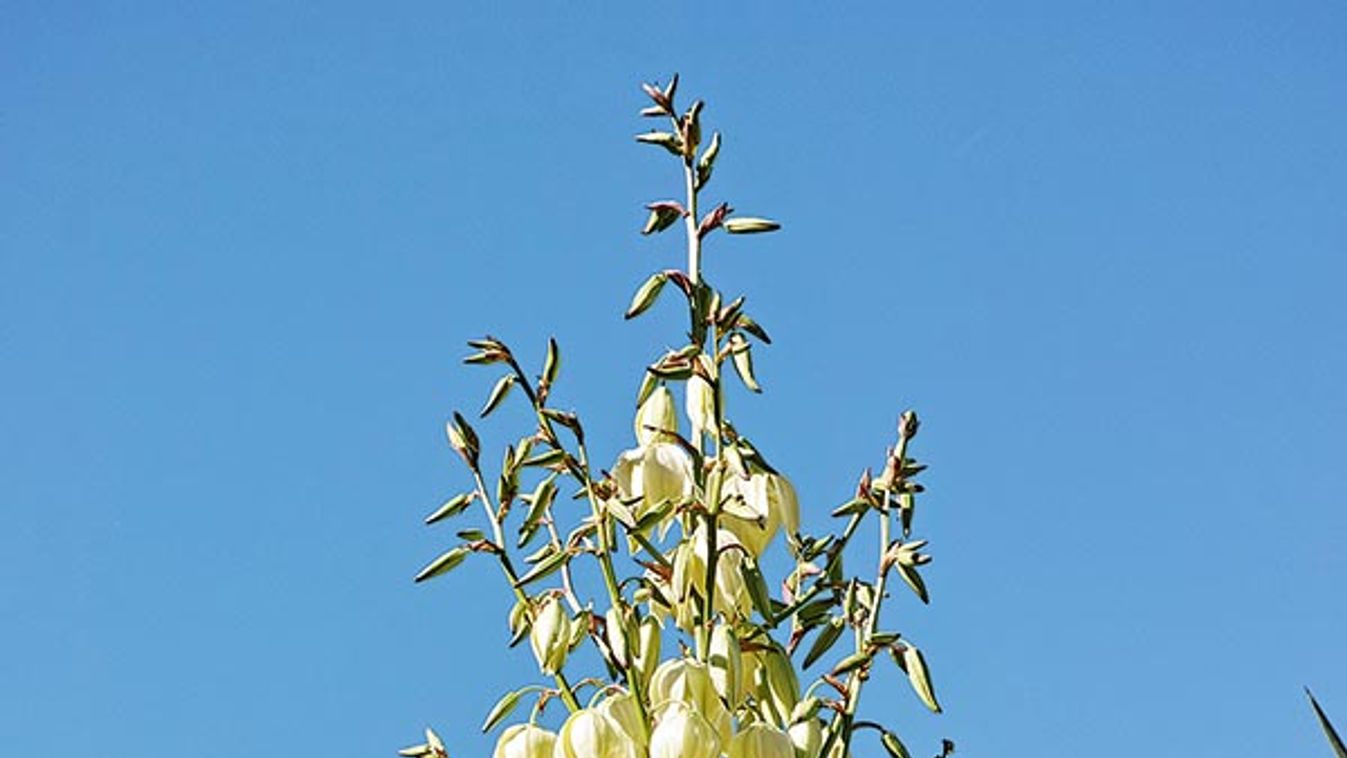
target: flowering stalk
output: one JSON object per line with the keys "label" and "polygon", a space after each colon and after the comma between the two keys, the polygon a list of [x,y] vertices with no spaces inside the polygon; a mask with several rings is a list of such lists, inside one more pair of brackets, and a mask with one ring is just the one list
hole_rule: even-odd
{"label": "flowering stalk", "polygon": [[[702,270],[705,240],[718,231],[736,235],[776,231],[774,220],[737,216],[726,202],[701,213],[699,197],[712,176],[722,141],[718,132],[703,147],[700,100],[681,112],[675,106],[676,76],[665,86],[643,85],[653,104],[641,114],[668,120],[670,130],[638,134],[638,141],[660,147],[680,159],[684,198],[651,203],[643,235],[655,235],[683,220],[688,268],[657,271],[638,289],[625,315],[632,319],[652,308],[670,282],[684,295],[689,315],[688,343],[647,366],[637,400],[634,447],[621,453],[611,468],[596,475],[579,415],[548,404],[560,372],[560,347],[550,339],[540,374],[530,377],[507,344],[493,337],[470,341],[469,364],[504,367],[480,413],[486,418],[518,387],[529,405],[533,428],[505,451],[493,492],[481,464],[481,444],[475,429],[457,412],[447,428],[450,444],[471,471],[473,488],[452,497],[426,519],[431,524],[460,516],[478,499],[490,530],[461,529],[458,543],[424,567],[417,582],[444,575],[475,553],[494,553],[516,602],[508,618],[512,647],[527,638],[545,684],[528,684],[504,694],[485,718],[484,732],[502,726],[525,698],[534,701],[528,723],[508,725],[498,737],[496,758],[843,758],[863,730],[875,731],[889,755],[907,758],[896,733],[876,721],[858,719],[861,692],[877,654],[887,652],[907,676],[921,701],[938,712],[924,658],[911,643],[879,626],[890,574],[897,572],[924,603],[928,593],[918,568],[930,560],[909,537],[921,467],[907,453],[918,424],[911,411],[902,415],[898,440],[877,479],[865,472],[853,498],[832,513],[848,520],[840,534],[814,538],[802,530],[795,488],[729,420],[724,381],[731,370],[749,392],[762,392],[753,369],[752,348],[771,343],[764,328],[746,312],[744,297],[729,299],[707,281]],[[873,582],[843,575],[844,555],[862,521],[879,517],[880,560]],[[775,597],[759,566],[781,531],[795,563]],[[855,650],[825,670],[801,693],[799,677],[823,659],[849,626]],[[587,670],[573,688],[566,672],[573,649],[589,640],[604,670]],[[589,513],[569,517],[557,492],[566,479],[575,481]],[[425,743],[401,751],[406,756],[448,756],[441,740],[428,730]],[[575,563],[593,559],[602,583],[587,587]],[[673,391],[682,389],[691,435],[684,437]],[[555,699],[567,705],[562,717],[549,717],[546,706]],[[594,689],[587,706],[576,697],[586,686]],[[894,518],[901,524],[902,539],[892,540]],[[816,696],[830,686],[837,697]],[[528,548],[542,534],[541,548]]]}

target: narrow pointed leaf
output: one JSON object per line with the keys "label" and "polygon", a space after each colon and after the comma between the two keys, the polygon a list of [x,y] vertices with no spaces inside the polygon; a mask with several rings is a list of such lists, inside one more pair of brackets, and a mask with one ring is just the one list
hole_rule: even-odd
{"label": "narrow pointed leaf", "polygon": [[806,669],[828,652],[841,636],[844,626],[840,619],[836,619],[831,623],[824,626],[807,653],[802,665]]}
{"label": "narrow pointed leaf", "polygon": [[570,554],[565,551],[559,551],[542,560],[516,582],[515,587],[521,587],[529,583],[545,577],[559,570],[570,559]]}
{"label": "narrow pointed leaf", "polygon": [[479,417],[485,417],[498,407],[499,405],[509,393],[516,381],[516,376],[513,374],[507,374],[499,379],[494,386],[486,402],[480,412]]}
{"label": "narrow pointed leaf", "polygon": [[488,714],[481,728],[482,733],[488,732],[496,726],[513,712],[526,690],[512,690],[501,697],[496,703]]}
{"label": "narrow pointed leaf", "polygon": [[425,566],[413,580],[418,583],[441,575],[457,567],[468,555],[470,551],[467,547],[458,546],[447,551]]}
{"label": "narrow pointed leaf", "polygon": [[425,518],[426,525],[433,524],[441,520],[461,514],[470,504],[475,497],[475,493],[463,493],[453,497]]}

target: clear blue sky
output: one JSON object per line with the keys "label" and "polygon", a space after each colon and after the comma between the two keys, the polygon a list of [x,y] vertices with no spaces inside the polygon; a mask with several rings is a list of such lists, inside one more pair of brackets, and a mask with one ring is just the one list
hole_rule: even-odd
{"label": "clear blue sky", "polygon": [[[742,291],[777,343],[757,358],[765,396],[735,399],[737,419],[796,480],[815,530],[889,440],[898,410],[911,404],[926,421],[916,452],[932,463],[921,525],[935,552],[930,609],[900,602],[901,625],[926,647],[947,714],[925,716],[901,681],[880,675],[869,702],[927,754],[947,734],[966,756],[1328,755],[1299,688],[1308,683],[1347,726],[1347,474],[1342,433],[1347,420],[1347,6],[1310,2],[996,2],[668,5],[502,4],[6,3],[0,46],[0,753],[25,756],[58,748],[113,758],[387,755],[432,723],[467,757],[487,752],[475,729],[496,694],[532,676],[528,652],[503,650],[503,597],[495,567],[479,561],[425,587],[409,577],[453,537],[419,519],[466,480],[441,437],[450,411],[477,408],[492,377],[460,365],[461,341],[490,330],[536,357],[551,333],[566,351],[561,402],[584,413],[600,458],[630,444],[630,404],[643,362],[677,339],[683,324],[671,306],[634,325],[619,319],[630,292],[651,269],[680,263],[676,238],[640,239],[641,202],[675,194],[678,179],[665,157],[635,144],[640,81],[679,72],[727,139],[710,194],[787,225],[774,237],[716,241],[707,272],[725,290]],[[494,446],[520,430],[509,413],[480,428]]]}

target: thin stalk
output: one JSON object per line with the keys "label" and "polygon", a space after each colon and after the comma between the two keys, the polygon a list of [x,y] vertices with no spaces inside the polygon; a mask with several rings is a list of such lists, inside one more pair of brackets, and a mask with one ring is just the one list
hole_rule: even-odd
{"label": "thin stalk", "polygon": [[[857,635],[857,652],[863,651],[878,628],[881,608],[885,594],[889,566],[885,558],[891,539],[891,514],[887,502],[880,512],[879,563],[874,590],[874,604],[866,621],[864,632]],[[846,688],[846,706],[843,712],[836,715],[830,725],[829,744],[842,738],[844,751],[849,748],[852,726],[858,709],[861,692],[865,679],[862,675],[865,665],[853,671],[848,678]],[[897,448],[892,455],[898,459],[898,470],[901,471],[906,461],[906,451],[909,438],[900,434]]]}
{"label": "thin stalk", "polygon": [[[524,602],[528,601],[527,595],[518,584],[518,576],[506,551],[501,521],[497,516],[497,511],[493,508],[480,470],[474,469],[473,474],[477,490],[492,527],[498,560],[517,600]],[[554,677],[562,699],[572,713],[581,708],[562,673],[558,672]]]}

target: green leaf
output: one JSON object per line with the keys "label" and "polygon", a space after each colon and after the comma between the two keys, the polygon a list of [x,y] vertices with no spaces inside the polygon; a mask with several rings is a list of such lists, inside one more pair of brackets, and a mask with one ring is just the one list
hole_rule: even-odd
{"label": "green leaf", "polygon": [[917,570],[915,566],[909,566],[902,563],[895,563],[894,566],[905,583],[913,590],[923,603],[929,604],[929,596],[924,581]]}
{"label": "green leaf", "polygon": [[831,516],[836,517],[846,516],[862,512],[868,509],[870,506],[869,502],[863,498],[855,498],[845,503],[832,511]]}
{"label": "green leaf", "polygon": [[521,464],[526,467],[536,466],[547,467],[556,465],[560,463],[565,459],[566,455],[565,450],[554,448],[527,459]]}
{"label": "green leaf", "polygon": [[928,669],[920,650],[908,642],[902,653],[902,660],[910,682],[915,692],[922,701],[932,712],[940,713],[941,709],[934,694]]}
{"label": "green leaf", "polygon": [[771,604],[770,595],[764,578],[756,563],[750,560],[745,560],[740,563],[740,570],[754,608],[770,623],[774,623],[775,618]]}
{"label": "green leaf", "polygon": [[425,566],[413,580],[418,583],[441,575],[457,567],[466,558],[470,551],[467,547],[458,546],[447,551]]}
{"label": "green leaf", "polygon": [[488,714],[481,728],[482,733],[488,732],[496,726],[513,712],[522,697],[526,692],[527,688],[508,692],[499,699]]}
{"label": "green leaf", "polygon": [[435,511],[426,517],[424,522],[428,525],[433,524],[441,520],[461,514],[470,504],[475,497],[475,493],[462,493],[448,500]]}
{"label": "green leaf", "polygon": [[485,417],[498,407],[515,384],[517,377],[513,374],[507,374],[499,379],[494,386],[486,402],[480,412],[479,417]]}
{"label": "green leaf", "polygon": [[1347,748],[1324,712],[1307,687],[1306,692],[1321,727],[1334,750],[1337,758],[1347,758]]}
{"label": "green leaf", "polygon": [[808,651],[803,662],[802,667],[807,669],[822,656],[837,642],[845,628],[844,620],[839,617],[834,619],[823,628]]}
{"label": "green leaf", "polygon": [[515,583],[515,587],[522,587],[527,584],[550,575],[560,569],[570,559],[570,552],[560,551],[553,553],[538,563]]}

